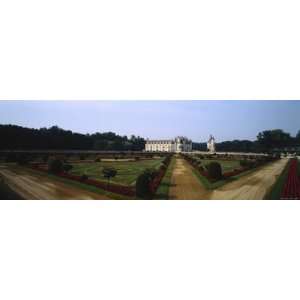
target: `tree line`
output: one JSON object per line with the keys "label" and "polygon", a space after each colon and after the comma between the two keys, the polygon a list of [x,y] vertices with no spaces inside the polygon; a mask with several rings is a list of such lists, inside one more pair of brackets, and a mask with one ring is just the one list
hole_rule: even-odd
{"label": "tree line", "polygon": [[[13,125],[0,125],[0,150],[88,150],[111,151],[142,151],[145,147],[145,139],[139,136],[121,136],[111,132],[88,134],[83,134],[77,133],[54,126],[47,128],[34,129]],[[244,140],[236,140],[217,143],[217,151],[226,152],[267,152],[286,147],[300,147],[300,129],[296,136],[292,136],[288,133],[280,129],[268,130],[258,133],[256,141]],[[206,143],[193,143],[193,150],[207,151],[207,147]]]}
{"label": "tree line", "polygon": [[[255,141],[246,140],[242,140],[224,141],[216,144],[217,151],[224,152],[254,152],[254,153],[275,151],[276,150],[281,150],[285,148],[294,147],[300,147],[300,129],[295,137],[290,134],[280,129],[275,129],[273,130],[268,130],[258,133],[257,137]],[[193,143],[193,149],[201,151],[207,151],[207,143]]]}
{"label": "tree line", "polygon": [[141,137],[133,135],[129,137],[125,136],[121,136],[111,132],[88,134],[83,134],[77,133],[54,126],[47,128],[34,129],[13,125],[0,125],[0,137],[1,141],[0,146],[0,150],[63,150],[67,149],[78,150],[88,150],[111,151],[140,151],[144,149],[145,145],[145,140]]}

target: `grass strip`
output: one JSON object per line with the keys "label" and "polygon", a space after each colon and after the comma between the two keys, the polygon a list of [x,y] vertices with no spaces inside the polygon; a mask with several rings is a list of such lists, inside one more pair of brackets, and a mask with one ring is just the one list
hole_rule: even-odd
{"label": "grass strip", "polygon": [[171,180],[175,163],[175,159],[176,158],[172,157],[171,161],[163,178],[156,192],[154,199],[164,200],[168,200],[169,198],[169,190],[171,186]]}

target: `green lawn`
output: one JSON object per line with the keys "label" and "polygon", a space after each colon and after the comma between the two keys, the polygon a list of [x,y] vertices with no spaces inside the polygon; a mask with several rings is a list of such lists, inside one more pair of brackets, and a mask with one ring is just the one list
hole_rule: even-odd
{"label": "green lawn", "polygon": [[104,167],[113,167],[117,170],[117,174],[111,181],[119,184],[128,185],[134,185],[137,178],[145,169],[152,168],[159,168],[162,162],[163,158],[146,160],[134,161],[108,161],[88,163],[79,163],[73,164],[73,168],[70,173],[76,175],[80,175],[85,174],[94,179],[102,180],[106,180],[103,176],[102,171]]}
{"label": "green lawn", "polygon": [[173,171],[175,164],[175,159],[173,156],[172,159],[166,171],[165,175],[162,180],[156,192],[154,199],[167,200],[168,200],[169,196],[169,191],[171,184],[171,179]]}

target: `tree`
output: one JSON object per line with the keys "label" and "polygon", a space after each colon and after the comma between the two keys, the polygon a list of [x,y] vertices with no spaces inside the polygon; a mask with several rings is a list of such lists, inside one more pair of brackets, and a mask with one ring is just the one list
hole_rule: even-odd
{"label": "tree", "polygon": [[157,172],[156,170],[146,169],[143,173],[139,175],[136,181],[136,194],[138,198],[143,199],[152,199],[153,195],[152,191],[151,190],[150,185]]}
{"label": "tree", "polygon": [[17,155],[14,153],[9,153],[6,155],[5,162],[16,162],[17,160]]}
{"label": "tree", "polygon": [[63,170],[63,162],[59,159],[53,159],[49,161],[48,166],[48,171],[51,173],[57,174],[62,172]]}
{"label": "tree", "polygon": [[84,174],[80,176],[82,177],[80,178],[83,182],[84,181],[88,180],[88,175]]}
{"label": "tree", "polygon": [[115,168],[111,167],[104,167],[102,171],[103,175],[103,177],[107,179],[107,185],[109,185],[109,183],[110,179],[116,176],[117,174],[117,170]]}
{"label": "tree", "polygon": [[48,162],[49,156],[50,155],[44,155],[42,158],[43,162],[46,163]]}
{"label": "tree", "polygon": [[296,141],[299,145],[300,143],[300,130],[299,130],[296,135]]}
{"label": "tree", "polygon": [[208,174],[211,179],[218,180],[222,179],[222,169],[220,163],[216,162],[210,162],[207,166]]}
{"label": "tree", "polygon": [[262,147],[263,151],[268,152],[274,149],[275,148],[280,148],[284,147],[289,146],[292,142],[293,141],[289,133],[287,133],[280,129],[276,129],[274,130],[269,130],[261,132],[258,134],[257,139],[260,146]]}
{"label": "tree", "polygon": [[63,166],[63,170],[67,173],[73,169],[73,166],[70,164],[64,164]]}
{"label": "tree", "polygon": [[1,137],[0,150],[24,150],[33,149],[40,150],[57,149],[89,150],[93,149],[98,150],[112,150],[116,151],[133,150],[140,151],[144,149],[145,142],[144,138],[136,137],[131,141],[125,136],[121,136],[111,132],[90,134],[81,134],[59,128],[58,126],[53,126],[49,128],[45,128],[35,129],[22,127],[14,125],[0,125],[0,135]]}
{"label": "tree", "polygon": [[30,158],[28,155],[24,154],[20,154],[17,158],[17,163],[20,165],[26,165],[28,162],[29,164]]}

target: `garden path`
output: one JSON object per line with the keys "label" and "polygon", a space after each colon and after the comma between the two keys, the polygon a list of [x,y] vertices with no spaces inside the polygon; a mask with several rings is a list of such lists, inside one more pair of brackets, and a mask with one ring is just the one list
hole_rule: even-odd
{"label": "garden path", "polygon": [[8,185],[25,199],[41,199],[46,200],[59,199],[63,200],[72,199],[76,199],[89,200],[98,199],[100,200],[109,199],[107,196],[81,189],[71,185],[66,184],[57,180],[50,178],[45,175],[41,174],[34,174],[26,172],[26,170],[17,170],[8,168],[5,166],[0,166],[0,174],[6,184]]}
{"label": "garden path", "polygon": [[182,199],[184,200],[189,199],[193,200],[198,199],[206,199],[210,197],[211,191],[206,190],[202,185],[199,180],[193,172],[191,167],[184,159],[180,158],[176,158],[175,164],[173,172],[171,179],[171,186],[169,192],[169,199]]}
{"label": "garden path", "polygon": [[266,165],[254,172],[247,175],[243,176],[237,180],[227,184],[220,188],[213,191],[210,199],[230,199],[234,200],[238,199],[247,200],[253,199],[254,200],[262,200],[268,191],[276,181],[278,177],[286,166],[288,159],[281,159],[277,161]]}

